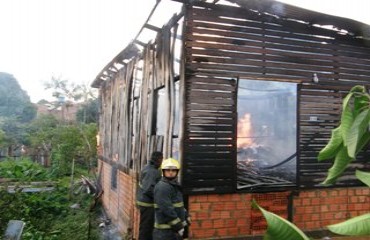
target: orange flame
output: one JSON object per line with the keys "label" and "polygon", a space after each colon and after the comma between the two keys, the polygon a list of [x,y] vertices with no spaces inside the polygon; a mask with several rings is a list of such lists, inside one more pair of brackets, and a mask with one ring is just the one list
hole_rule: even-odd
{"label": "orange flame", "polygon": [[246,113],[243,117],[238,120],[237,130],[238,132],[237,144],[237,148],[245,148],[254,144],[252,138],[250,138],[252,135],[252,128],[251,117],[250,113]]}

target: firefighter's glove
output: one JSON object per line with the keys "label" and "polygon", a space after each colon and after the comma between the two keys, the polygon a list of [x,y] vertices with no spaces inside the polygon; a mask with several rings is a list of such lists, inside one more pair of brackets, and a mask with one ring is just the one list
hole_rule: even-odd
{"label": "firefighter's glove", "polygon": [[184,228],[180,229],[177,233],[180,234],[178,235],[182,237],[184,234]]}
{"label": "firefighter's glove", "polygon": [[190,216],[188,216],[186,220],[187,224],[187,225],[191,225],[191,223],[192,221]]}

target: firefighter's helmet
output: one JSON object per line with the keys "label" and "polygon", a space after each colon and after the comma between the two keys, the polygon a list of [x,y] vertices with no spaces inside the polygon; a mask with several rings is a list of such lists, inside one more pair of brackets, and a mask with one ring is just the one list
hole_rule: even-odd
{"label": "firefighter's helmet", "polygon": [[179,162],[175,159],[171,158],[166,158],[168,159],[163,160],[161,167],[162,170],[171,169],[180,170],[180,166]]}

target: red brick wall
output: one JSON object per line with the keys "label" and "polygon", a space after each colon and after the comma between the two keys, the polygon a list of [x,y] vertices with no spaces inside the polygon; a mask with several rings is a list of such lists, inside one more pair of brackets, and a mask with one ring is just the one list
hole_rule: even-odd
{"label": "red brick wall", "polygon": [[[193,222],[190,229],[190,233],[193,239],[212,239],[259,235],[263,234],[266,228],[266,223],[260,211],[252,209],[250,200],[255,199],[259,205],[266,209],[287,219],[288,215],[288,197],[291,192],[277,192],[275,193],[266,193],[216,194],[193,196],[189,196],[189,212],[192,216]],[[293,222],[304,231],[319,230],[330,224],[336,223],[355,216],[370,212],[370,188],[362,187],[364,188],[348,188],[326,189],[303,191],[293,198]]]}
{"label": "red brick wall", "polygon": [[120,171],[117,172],[117,188],[112,190],[111,185],[111,173],[112,167],[108,164],[102,161],[99,161],[99,168],[101,172],[102,185],[104,190],[104,193],[102,197],[103,206],[109,216],[113,222],[118,228],[120,232],[124,235],[128,233],[128,231],[133,231],[134,236],[138,236],[138,228],[139,210],[135,207],[136,197],[136,181],[134,177]]}
{"label": "red brick wall", "polygon": [[[256,200],[260,206],[287,219],[288,215],[288,198],[291,192],[276,192],[274,193],[251,193],[229,194],[214,194],[190,196],[188,209],[193,221],[190,229],[191,239],[207,239],[228,238],[259,235],[263,234],[266,228],[266,223],[260,211],[251,208],[251,204],[252,198]],[[304,231],[319,230],[330,224],[336,223],[355,216],[370,212],[370,189],[366,187],[360,187],[356,188],[343,188],[312,190],[302,191],[293,197],[293,223]],[[102,185],[104,189],[103,200],[103,205],[109,215],[119,229],[124,235],[129,229],[133,229],[133,235],[137,237],[138,233],[138,228],[139,212],[135,206],[136,186],[136,181],[134,177],[118,170],[117,190],[111,190],[111,165],[100,161],[102,180]]]}
{"label": "red brick wall", "polygon": [[279,192],[277,193],[255,194],[249,194],[245,193],[241,194],[217,194],[193,196],[189,196],[189,205],[188,209],[193,221],[190,230],[190,232],[192,239],[212,239],[226,237],[231,237],[256,235],[263,233],[266,227],[265,221],[260,211],[252,209],[251,204],[251,200],[254,199],[263,207],[268,210],[287,218],[287,200],[288,192]]}
{"label": "red brick wall", "polygon": [[370,212],[370,189],[366,187],[362,188],[341,188],[322,190],[318,190],[304,191],[300,192],[299,197],[295,197],[294,202],[294,223],[303,230],[312,230],[321,228],[328,225],[340,222],[349,218]]}

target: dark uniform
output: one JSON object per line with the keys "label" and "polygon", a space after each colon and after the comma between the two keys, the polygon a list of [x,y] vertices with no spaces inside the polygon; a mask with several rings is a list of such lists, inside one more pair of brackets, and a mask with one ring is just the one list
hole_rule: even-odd
{"label": "dark uniform", "polygon": [[178,234],[178,231],[184,228],[187,224],[186,220],[187,218],[187,213],[184,207],[183,197],[180,186],[176,180],[169,180],[164,177],[155,186],[154,192],[155,214],[155,221],[153,235],[153,240],[178,240],[183,238]]}
{"label": "dark uniform", "polygon": [[161,177],[161,173],[153,160],[151,160],[143,169],[141,173],[138,191],[137,198],[137,205],[140,210],[140,217],[139,236],[139,240],[152,240],[153,229],[154,223],[154,208],[153,195],[154,187]]}

